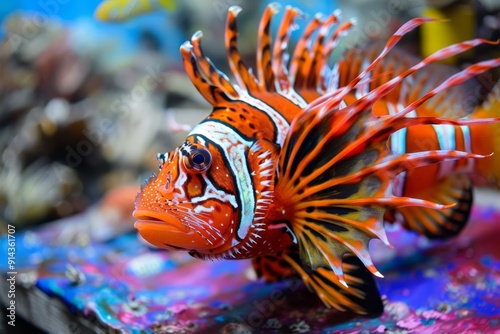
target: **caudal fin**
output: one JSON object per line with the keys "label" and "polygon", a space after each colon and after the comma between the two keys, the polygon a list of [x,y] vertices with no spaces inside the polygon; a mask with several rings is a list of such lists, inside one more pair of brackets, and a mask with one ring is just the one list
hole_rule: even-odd
{"label": "caudal fin", "polygon": [[[470,127],[472,145],[477,147],[477,151],[484,154],[488,151],[494,155],[482,161],[478,161],[475,168],[476,173],[475,178],[475,184],[481,186],[486,186],[500,188],[500,122],[488,124],[474,125]],[[493,88],[485,102],[476,108],[474,112],[471,116],[472,119],[488,118],[500,117],[500,80]]]}
{"label": "caudal fin", "polygon": [[469,218],[473,202],[473,193],[472,184],[468,176],[464,174],[450,176],[442,179],[431,189],[427,188],[417,190],[416,193],[406,193],[407,196],[418,198],[434,202],[448,204],[455,204],[453,207],[442,210],[436,210],[427,208],[409,207],[396,208],[393,212],[403,224],[407,228],[431,239],[442,239],[455,236],[460,233],[465,226]]}

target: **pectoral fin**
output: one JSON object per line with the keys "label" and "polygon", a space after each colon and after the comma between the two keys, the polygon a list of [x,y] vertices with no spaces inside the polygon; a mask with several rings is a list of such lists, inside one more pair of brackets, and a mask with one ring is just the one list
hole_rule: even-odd
{"label": "pectoral fin", "polygon": [[316,293],[325,305],[344,311],[349,311],[367,316],[379,316],[383,311],[383,304],[373,276],[365,267],[361,261],[352,253],[347,253],[343,256],[342,267],[344,274],[345,282],[340,282],[336,273],[335,274],[327,263],[313,270],[308,266],[301,264],[300,256],[296,249],[289,249],[286,251],[271,255],[254,258],[252,263],[258,277],[264,279],[268,282],[273,282],[293,277],[300,276],[308,288]]}
{"label": "pectoral fin", "polygon": [[290,254],[283,254],[283,259],[288,262],[301,277],[309,289],[314,291],[328,307],[333,307],[342,311],[350,311],[359,314],[371,317],[376,317],[382,314],[384,307],[374,278],[357,256],[351,253],[346,253],[343,257],[342,262],[342,266],[345,282],[340,282],[337,275],[327,263],[313,270],[308,266],[300,265],[300,259]]}

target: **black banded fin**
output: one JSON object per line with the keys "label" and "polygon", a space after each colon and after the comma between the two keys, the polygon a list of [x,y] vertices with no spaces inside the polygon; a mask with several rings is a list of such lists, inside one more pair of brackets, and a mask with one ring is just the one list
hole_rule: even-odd
{"label": "black banded fin", "polygon": [[409,229],[432,239],[442,239],[452,237],[458,235],[465,226],[469,218],[473,201],[473,188],[472,183],[466,174],[461,175],[451,175],[441,180],[434,188],[429,190],[424,194],[415,194],[414,196],[430,201],[449,204],[456,203],[456,205],[451,208],[443,210],[437,210],[426,208],[406,207],[395,209],[397,219],[399,214],[404,226]]}
{"label": "black banded fin", "polygon": [[347,287],[339,281],[337,276],[327,264],[316,269],[312,269],[307,266],[300,265],[300,259],[289,254],[284,254],[283,257],[300,276],[310,290],[314,291],[327,306],[343,311],[349,311],[358,314],[370,317],[375,317],[380,316],[383,312],[384,306],[374,278],[359,259],[353,253],[346,253],[343,257],[343,270],[345,274],[345,282],[349,286]]}

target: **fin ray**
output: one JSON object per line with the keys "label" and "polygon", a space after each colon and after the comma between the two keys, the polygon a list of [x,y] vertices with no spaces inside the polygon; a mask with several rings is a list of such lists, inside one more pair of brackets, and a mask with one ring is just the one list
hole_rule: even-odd
{"label": "fin ray", "polygon": [[190,42],[186,42],[180,47],[181,54],[186,72],[197,89],[200,93],[210,104],[214,106],[223,101],[230,100],[231,96],[226,94],[222,89],[210,81],[205,78],[202,73],[198,67],[196,58],[193,52],[193,47]]}
{"label": "fin ray", "polygon": [[287,92],[290,90],[291,86],[287,66],[288,58],[289,60],[288,48],[291,32],[296,29],[295,20],[299,16],[303,15],[301,11],[288,5],[279,27],[276,36],[276,41],[274,44],[272,55],[272,68],[275,80],[275,85],[280,91]]}
{"label": "fin ray", "polygon": [[198,67],[209,82],[216,86],[228,96],[234,99],[240,97],[235,88],[226,75],[222,72],[213,64],[209,58],[205,56],[202,50],[201,45],[201,40],[203,36],[200,30],[193,35],[191,40],[192,50]]}
{"label": "fin ray", "polygon": [[321,18],[321,15],[315,15],[312,20],[311,19],[301,36],[295,48],[291,59],[289,71],[290,76],[296,90],[300,90],[300,89],[304,84],[308,73],[304,70],[305,66],[304,65],[310,57],[309,51],[313,36],[314,32],[320,27],[323,21]]}
{"label": "fin ray", "polygon": [[257,62],[257,73],[260,89],[271,92],[275,91],[274,80],[274,74],[272,70],[271,43],[270,29],[272,17],[279,11],[279,5],[276,3],[271,3],[266,8],[261,18],[258,29],[257,48],[256,56]]}
{"label": "fin ray", "polygon": [[374,279],[373,277],[363,265],[356,256],[348,253],[342,257],[343,269],[348,288],[339,281],[337,276],[327,264],[314,270],[300,265],[300,261],[297,257],[290,254],[284,254],[283,258],[290,264],[303,280],[308,288],[316,292],[322,301],[329,307],[333,307],[339,310],[349,311],[373,317],[379,316],[383,311],[383,304]]}
{"label": "fin ray", "polygon": [[241,9],[239,6],[233,6],[229,8],[226,24],[225,35],[225,44],[228,61],[231,71],[239,86],[250,91],[256,91],[258,86],[257,78],[252,73],[242,60],[237,47],[237,40],[238,32],[236,18]]}

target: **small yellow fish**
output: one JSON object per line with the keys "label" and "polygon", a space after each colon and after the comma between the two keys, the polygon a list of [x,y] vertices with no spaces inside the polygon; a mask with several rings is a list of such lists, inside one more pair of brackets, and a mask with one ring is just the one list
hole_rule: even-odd
{"label": "small yellow fish", "polygon": [[176,5],[174,0],[105,0],[99,4],[95,12],[94,16],[102,21],[111,22],[118,22],[125,21],[140,15],[162,9],[175,10]]}

